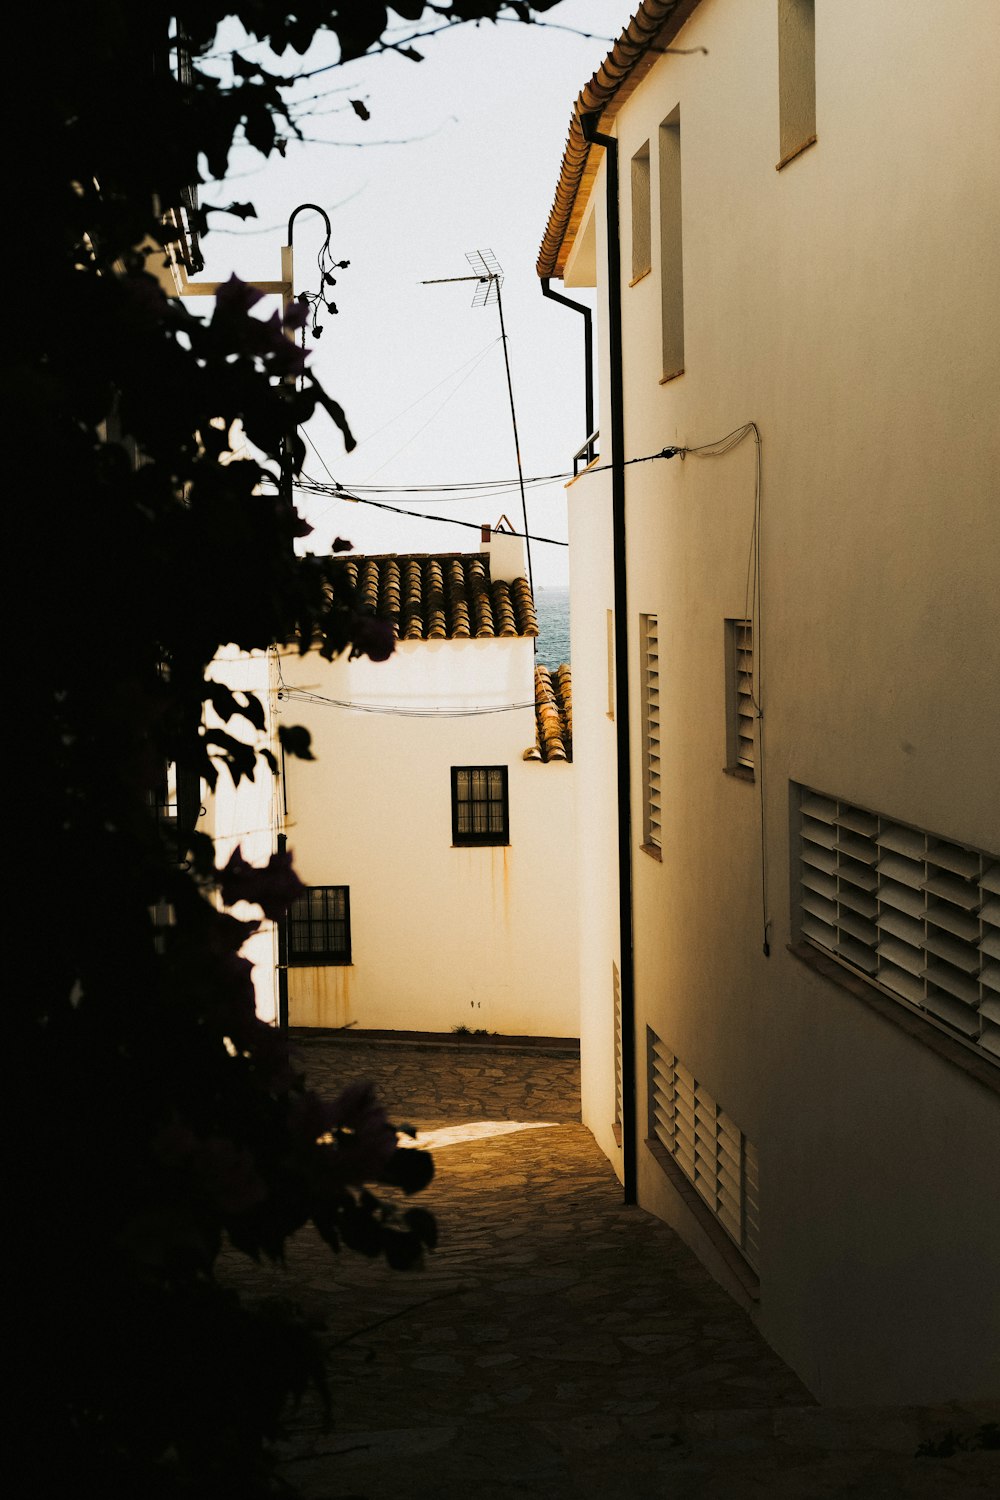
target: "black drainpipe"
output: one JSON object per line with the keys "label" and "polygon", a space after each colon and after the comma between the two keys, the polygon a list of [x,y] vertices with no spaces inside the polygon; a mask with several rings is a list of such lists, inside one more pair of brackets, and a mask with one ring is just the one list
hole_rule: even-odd
{"label": "black drainpipe", "polygon": [[[277,919],[278,953],[277,975],[278,1001],[278,1024],[282,1033],[287,1036],[289,1024],[288,965],[288,912]],[[277,837],[277,848],[279,855],[287,852],[287,836],[280,833]]]}
{"label": "black drainpipe", "polygon": [[[584,354],[585,368],[585,436],[588,443],[594,431],[593,345],[592,315],[589,307],[552,290],[549,277],[542,277],[541,282],[542,295],[582,314],[585,320],[584,333],[585,350]],[[588,461],[593,457],[588,453]]]}
{"label": "black drainpipe", "polygon": [[599,112],[580,116],[585,141],[605,148],[607,169],[608,306],[610,367],[615,665],[616,684],[615,703],[617,748],[620,963],[622,1030],[622,1125],[624,1202],[637,1202],[637,1147],[635,1010],[631,832],[631,765],[629,703],[629,644],[626,559],[624,423],[618,151],[616,138],[599,132]]}

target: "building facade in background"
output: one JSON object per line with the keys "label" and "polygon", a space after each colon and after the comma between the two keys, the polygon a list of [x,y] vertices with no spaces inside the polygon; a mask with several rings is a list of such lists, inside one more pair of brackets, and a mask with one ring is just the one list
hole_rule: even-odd
{"label": "building facade in background", "polygon": [[[1000,1394],[1000,768],[1000,420],[1000,98],[996,86],[1000,15],[990,0],[845,5],[829,0],[647,0],[577,102],[538,273],[598,291],[601,462],[569,487],[580,868],[581,1022],[584,1118],[638,1200],[677,1228],[819,1398],[840,1402],[938,1401]],[[620,187],[608,214],[609,153],[617,152]],[[620,811],[628,834],[623,862],[616,834]],[[616,535],[626,582],[614,582]]]}
{"label": "building facade in background", "polygon": [[281,653],[276,697],[279,720],[309,729],[315,761],[285,759],[283,825],[295,867],[309,891],[292,909],[287,930],[288,1017],[291,1025],[447,1033],[459,1029],[536,1036],[577,1037],[576,877],[570,669],[535,668],[536,617],[519,537],[497,531],[474,554],[362,557],[345,560],[361,601],[396,627],[397,647],[387,662]]}

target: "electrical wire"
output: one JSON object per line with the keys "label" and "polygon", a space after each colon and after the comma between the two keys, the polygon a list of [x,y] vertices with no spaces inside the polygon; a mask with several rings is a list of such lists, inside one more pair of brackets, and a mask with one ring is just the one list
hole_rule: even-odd
{"label": "electrical wire", "polygon": [[278,651],[275,657],[278,680],[278,701],[289,701],[308,702],[352,711],[408,718],[444,718],[449,719],[478,717],[484,715],[536,709],[535,700],[497,705],[481,705],[459,708],[418,708],[401,705],[374,705],[339,699],[320,694],[310,690],[291,687],[284,681],[281,665],[282,652]]}
{"label": "electrical wire", "polygon": [[[430,425],[464,385],[475,373],[481,363],[499,340],[494,340],[481,351],[464,375],[435,408],[417,430],[372,472],[372,477],[380,472],[406,449]],[[438,384],[444,384],[444,380]],[[440,387],[434,387],[435,391]]]}
{"label": "electrical wire", "polygon": [[279,698],[295,701],[313,703],[358,712],[410,718],[431,719],[439,718],[444,719],[469,718],[515,711],[534,710],[535,704],[533,700],[529,701],[461,708],[412,708],[401,705],[377,705],[337,699],[302,689],[283,687],[279,694]]}
{"label": "electrical wire", "polygon": [[427,398],[432,395],[451,379],[479,361],[499,340],[493,339],[484,348],[444,376],[441,380],[427,390],[406,407],[364,437],[357,440],[355,452],[422,403]]}
{"label": "electrical wire", "polygon": [[[341,489],[332,498],[370,506],[390,513],[394,513],[408,518],[432,521],[454,526],[481,531],[481,523],[463,520],[450,516],[437,516],[398,507],[385,502],[353,495]],[[541,544],[568,547],[568,541],[521,532],[512,529],[508,534],[518,536]],[[322,486],[305,486],[297,483],[294,488],[305,494],[327,494],[328,490]]]}
{"label": "electrical wire", "polygon": [[[505,479],[452,482],[414,485],[396,484],[377,485],[365,482],[352,483],[351,489],[382,493],[405,494],[449,494],[455,492],[479,490],[519,493],[519,480],[514,477]],[[626,465],[635,465],[684,455],[689,452],[701,454],[703,450],[667,447],[655,453],[624,460]],[[524,477],[524,486],[550,484],[579,477],[570,470],[541,475]],[[595,464],[587,469],[587,475],[610,471],[613,465],[609,464]],[[467,497],[459,493],[459,500]],[[360,498],[352,494],[349,498]]]}
{"label": "electrical wire", "polygon": [[757,725],[757,776],[759,807],[762,949],[765,958],[770,956],[769,930],[771,925],[768,908],[768,872],[766,847],[764,691],[761,567],[762,511],[762,438],[756,423],[750,421],[713,443],[675,450],[682,456],[686,454],[704,458],[721,457],[733,450],[752,434],[755,442],[755,479],[753,513],[745,582],[744,619],[750,620],[753,657],[751,680],[751,698]]}
{"label": "electrical wire", "polygon": [[[514,487],[510,481],[475,481],[459,486],[391,486],[356,485],[349,490],[334,479],[331,471],[307,433],[307,440],[332,481],[330,486],[304,476],[294,486],[299,493],[326,496],[331,499],[363,504],[412,519],[418,519],[478,530],[481,523],[461,520],[447,516],[437,516],[404,508],[360,494],[354,493],[355,489],[371,489],[378,493],[410,493],[439,494],[448,489],[479,489],[483,492],[480,496],[458,495],[451,498],[455,502],[497,498],[504,493],[519,493],[520,486]],[[751,423],[715,443],[695,448],[667,447],[656,453],[625,460],[627,466],[691,454],[701,457],[722,456],[743,441],[751,429]],[[535,535],[526,531],[511,533],[539,544],[568,547],[568,541]],[[555,482],[571,476],[567,473],[534,477],[524,480],[525,485]],[[594,465],[588,472],[592,474],[610,470],[612,465]],[[506,490],[497,489],[499,485],[509,486]]]}

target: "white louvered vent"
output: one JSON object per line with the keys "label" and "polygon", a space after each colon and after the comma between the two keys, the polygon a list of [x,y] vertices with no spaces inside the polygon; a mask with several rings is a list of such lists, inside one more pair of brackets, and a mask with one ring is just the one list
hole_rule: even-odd
{"label": "white louvered vent", "polygon": [[643,843],[658,850],[661,846],[660,753],[660,720],[658,618],[654,615],[641,615],[640,620],[641,677],[643,737]]}
{"label": "white louvered vent", "polygon": [[733,625],[733,680],[734,700],[735,760],[737,765],[752,769],[755,764],[755,732],[756,714],[753,689],[753,645],[752,622],[748,620],[734,620]]}
{"label": "white louvered vent", "polygon": [[649,1134],[657,1139],[696,1188],[705,1203],[753,1268],[759,1265],[758,1163],[755,1148],[725,1112],[651,1029],[647,1027]]}
{"label": "white louvered vent", "polygon": [[800,788],[800,929],[803,936],[897,998],[917,1008],[995,1061],[1000,1061],[1000,859],[806,788]]}

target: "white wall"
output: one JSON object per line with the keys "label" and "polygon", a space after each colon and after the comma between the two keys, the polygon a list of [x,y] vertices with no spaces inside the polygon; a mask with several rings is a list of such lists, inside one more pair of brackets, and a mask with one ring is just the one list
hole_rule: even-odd
{"label": "white wall", "polygon": [[[402,642],[388,662],[323,662],[317,653],[281,659],[284,684],[332,700],[381,708],[429,710],[430,717],[368,712],[288,696],[278,705],[285,721],[309,727],[317,762],[287,761],[288,838],[298,875],[309,885],[342,884],[351,887],[352,965],[288,971],[291,1024],[447,1032],[458,1025],[508,1034],[576,1036],[578,1032],[573,765],[524,762],[521,754],[534,744],[533,651],[530,638]],[[503,764],[509,767],[510,845],[451,847],[451,766]],[[447,710],[522,705],[506,712],[448,718]]]}
{"label": "white wall", "polygon": [[570,536],[572,555],[572,649],[574,664],[574,752],[577,781],[577,839],[585,875],[580,884],[579,952],[581,1032],[588,1045],[580,1045],[584,1118],[621,1176],[621,1149],[614,1135],[615,1095],[613,1042],[614,1024],[614,966],[620,963],[617,908],[617,788],[614,720],[608,713],[607,612],[614,602],[611,557],[605,543],[610,532],[610,499],[604,476],[581,476],[569,489]]}
{"label": "white wall", "polygon": [[[616,117],[622,169],[623,264],[630,265],[627,162],[678,104],[681,110],[686,373],[661,385],[656,171],[653,167],[653,273],[624,292],[627,457],[712,442],[752,419],[762,432],[763,606],[757,637],[764,673],[766,771],[762,813],[771,957],[762,956],[761,786],[726,776],[723,619],[744,617],[756,470],[752,441],[722,458],[677,458],[628,469],[629,627],[646,611],[660,616],[663,863],[634,854],[640,1139],[645,1134],[644,1027],[651,1024],[757,1146],[761,1164],[760,1327],[822,1399],[937,1401],[1000,1391],[1000,1304],[993,1293],[1000,1245],[1000,1197],[988,1183],[1000,1150],[1000,1099],[957,1066],[791,955],[789,785],[797,781],[1000,855],[1000,616],[999,268],[1000,11],[988,0],[945,11],[935,3],[817,4],[817,143],[778,173],[776,5],[704,0],[676,42],[708,53],[661,59]],[[574,676],[581,805],[610,772],[608,737],[602,737],[607,556],[594,560],[596,518],[575,519],[576,487],[569,491],[575,548],[585,530],[587,557],[574,553]],[[602,860],[585,868],[581,911],[597,977],[583,973],[584,1115],[614,1160],[607,1137],[610,999],[600,999],[614,890]],[[640,1200],[690,1236],[720,1278],[727,1273],[650,1153],[639,1145]],[[633,688],[634,847],[641,843],[641,734]],[[602,411],[609,413],[604,329]],[[579,480],[581,508],[599,483]],[[594,579],[591,616],[579,619]]]}
{"label": "white wall", "polygon": [[[275,850],[280,787],[265,765],[259,761],[253,781],[243,778],[236,787],[226,769],[221,771],[214,793],[204,790],[205,814],[199,825],[215,839],[216,865],[222,869],[238,846],[245,860],[256,868],[265,866]],[[258,1017],[276,1024],[278,1016],[276,969],[278,956],[275,924],[265,918],[257,905],[241,902],[226,910],[241,921],[259,921],[259,928],[242,947],[242,955],[252,963]],[[270,718],[272,664],[267,653],[242,654],[229,647],[214,660],[208,674],[211,679],[223,683],[237,694],[254,694]],[[271,727],[260,737],[241,716],[222,726],[210,708],[206,710],[206,723],[224,728],[227,732],[276,752]]]}

